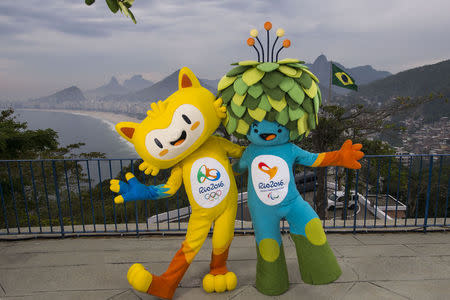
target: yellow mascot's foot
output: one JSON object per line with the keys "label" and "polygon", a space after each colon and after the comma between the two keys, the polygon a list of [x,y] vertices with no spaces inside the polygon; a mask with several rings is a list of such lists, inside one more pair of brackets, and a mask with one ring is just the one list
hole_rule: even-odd
{"label": "yellow mascot's foot", "polygon": [[232,272],[227,272],[226,274],[222,275],[217,275],[207,274],[203,279],[203,288],[206,292],[210,293],[215,292],[220,293],[226,291],[230,291],[235,289],[237,285],[237,279],[236,275]]}
{"label": "yellow mascot's foot", "polygon": [[150,286],[152,281],[152,277],[151,273],[146,270],[142,264],[136,263],[131,266],[128,271],[127,276],[128,281],[131,286],[136,290],[145,293],[147,292]]}

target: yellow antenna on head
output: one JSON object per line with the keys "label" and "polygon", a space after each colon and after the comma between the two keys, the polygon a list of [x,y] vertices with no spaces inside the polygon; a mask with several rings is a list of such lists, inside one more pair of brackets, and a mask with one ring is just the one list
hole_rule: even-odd
{"label": "yellow antenna on head", "polygon": [[151,110],[149,110],[147,111],[147,115],[151,118],[152,118],[162,113],[166,110],[167,106],[167,103],[164,101],[158,100],[160,101],[151,103]]}

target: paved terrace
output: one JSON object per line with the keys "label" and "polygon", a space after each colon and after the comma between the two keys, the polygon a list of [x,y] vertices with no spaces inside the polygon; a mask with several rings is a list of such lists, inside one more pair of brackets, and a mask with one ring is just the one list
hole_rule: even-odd
{"label": "paved terrace", "polygon": [[[131,290],[126,280],[127,269],[133,262],[141,262],[157,273],[163,272],[183,240],[183,236],[169,237],[144,236],[139,238],[131,237],[44,239],[37,239],[21,241],[0,241],[0,299],[154,299],[153,297]],[[450,232],[430,232],[426,234],[419,233],[328,234],[329,241],[337,256],[343,270],[343,275],[334,283],[323,286],[313,286],[302,283],[298,269],[294,246],[288,235],[283,236],[291,284],[288,293],[273,299],[450,299]],[[229,267],[237,274],[239,282],[236,290],[222,294],[206,294],[201,288],[201,280],[208,270],[211,247],[211,242],[209,238],[186,274],[175,295],[175,299],[270,299],[258,293],[254,286],[256,259],[254,236],[236,236],[230,251]]]}

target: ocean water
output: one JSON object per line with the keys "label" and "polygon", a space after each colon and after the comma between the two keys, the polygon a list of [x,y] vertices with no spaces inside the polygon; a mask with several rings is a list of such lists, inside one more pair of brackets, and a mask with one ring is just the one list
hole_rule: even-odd
{"label": "ocean water", "polygon": [[34,110],[29,110],[21,109],[15,111],[18,120],[27,122],[29,129],[43,129],[50,128],[58,132],[60,145],[64,146],[70,144],[81,142],[87,144],[73,153],[92,152],[100,152],[105,153],[107,158],[115,158],[134,159],[138,158],[133,146],[125,140],[116,132],[112,123],[107,121],[84,115],[73,114],[62,112],[57,112]]}

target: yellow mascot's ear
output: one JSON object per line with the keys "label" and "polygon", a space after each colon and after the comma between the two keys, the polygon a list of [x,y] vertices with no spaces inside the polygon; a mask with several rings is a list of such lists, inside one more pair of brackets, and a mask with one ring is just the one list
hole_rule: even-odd
{"label": "yellow mascot's ear", "polygon": [[185,67],[184,67],[179,71],[178,88],[180,90],[186,88],[192,87],[195,88],[200,88],[201,86],[199,81],[194,74],[189,68]]}
{"label": "yellow mascot's ear", "polygon": [[127,140],[132,143],[132,139],[135,133],[135,131],[139,124],[138,123],[128,122],[121,122],[117,124],[116,124],[115,128],[120,135]]}

